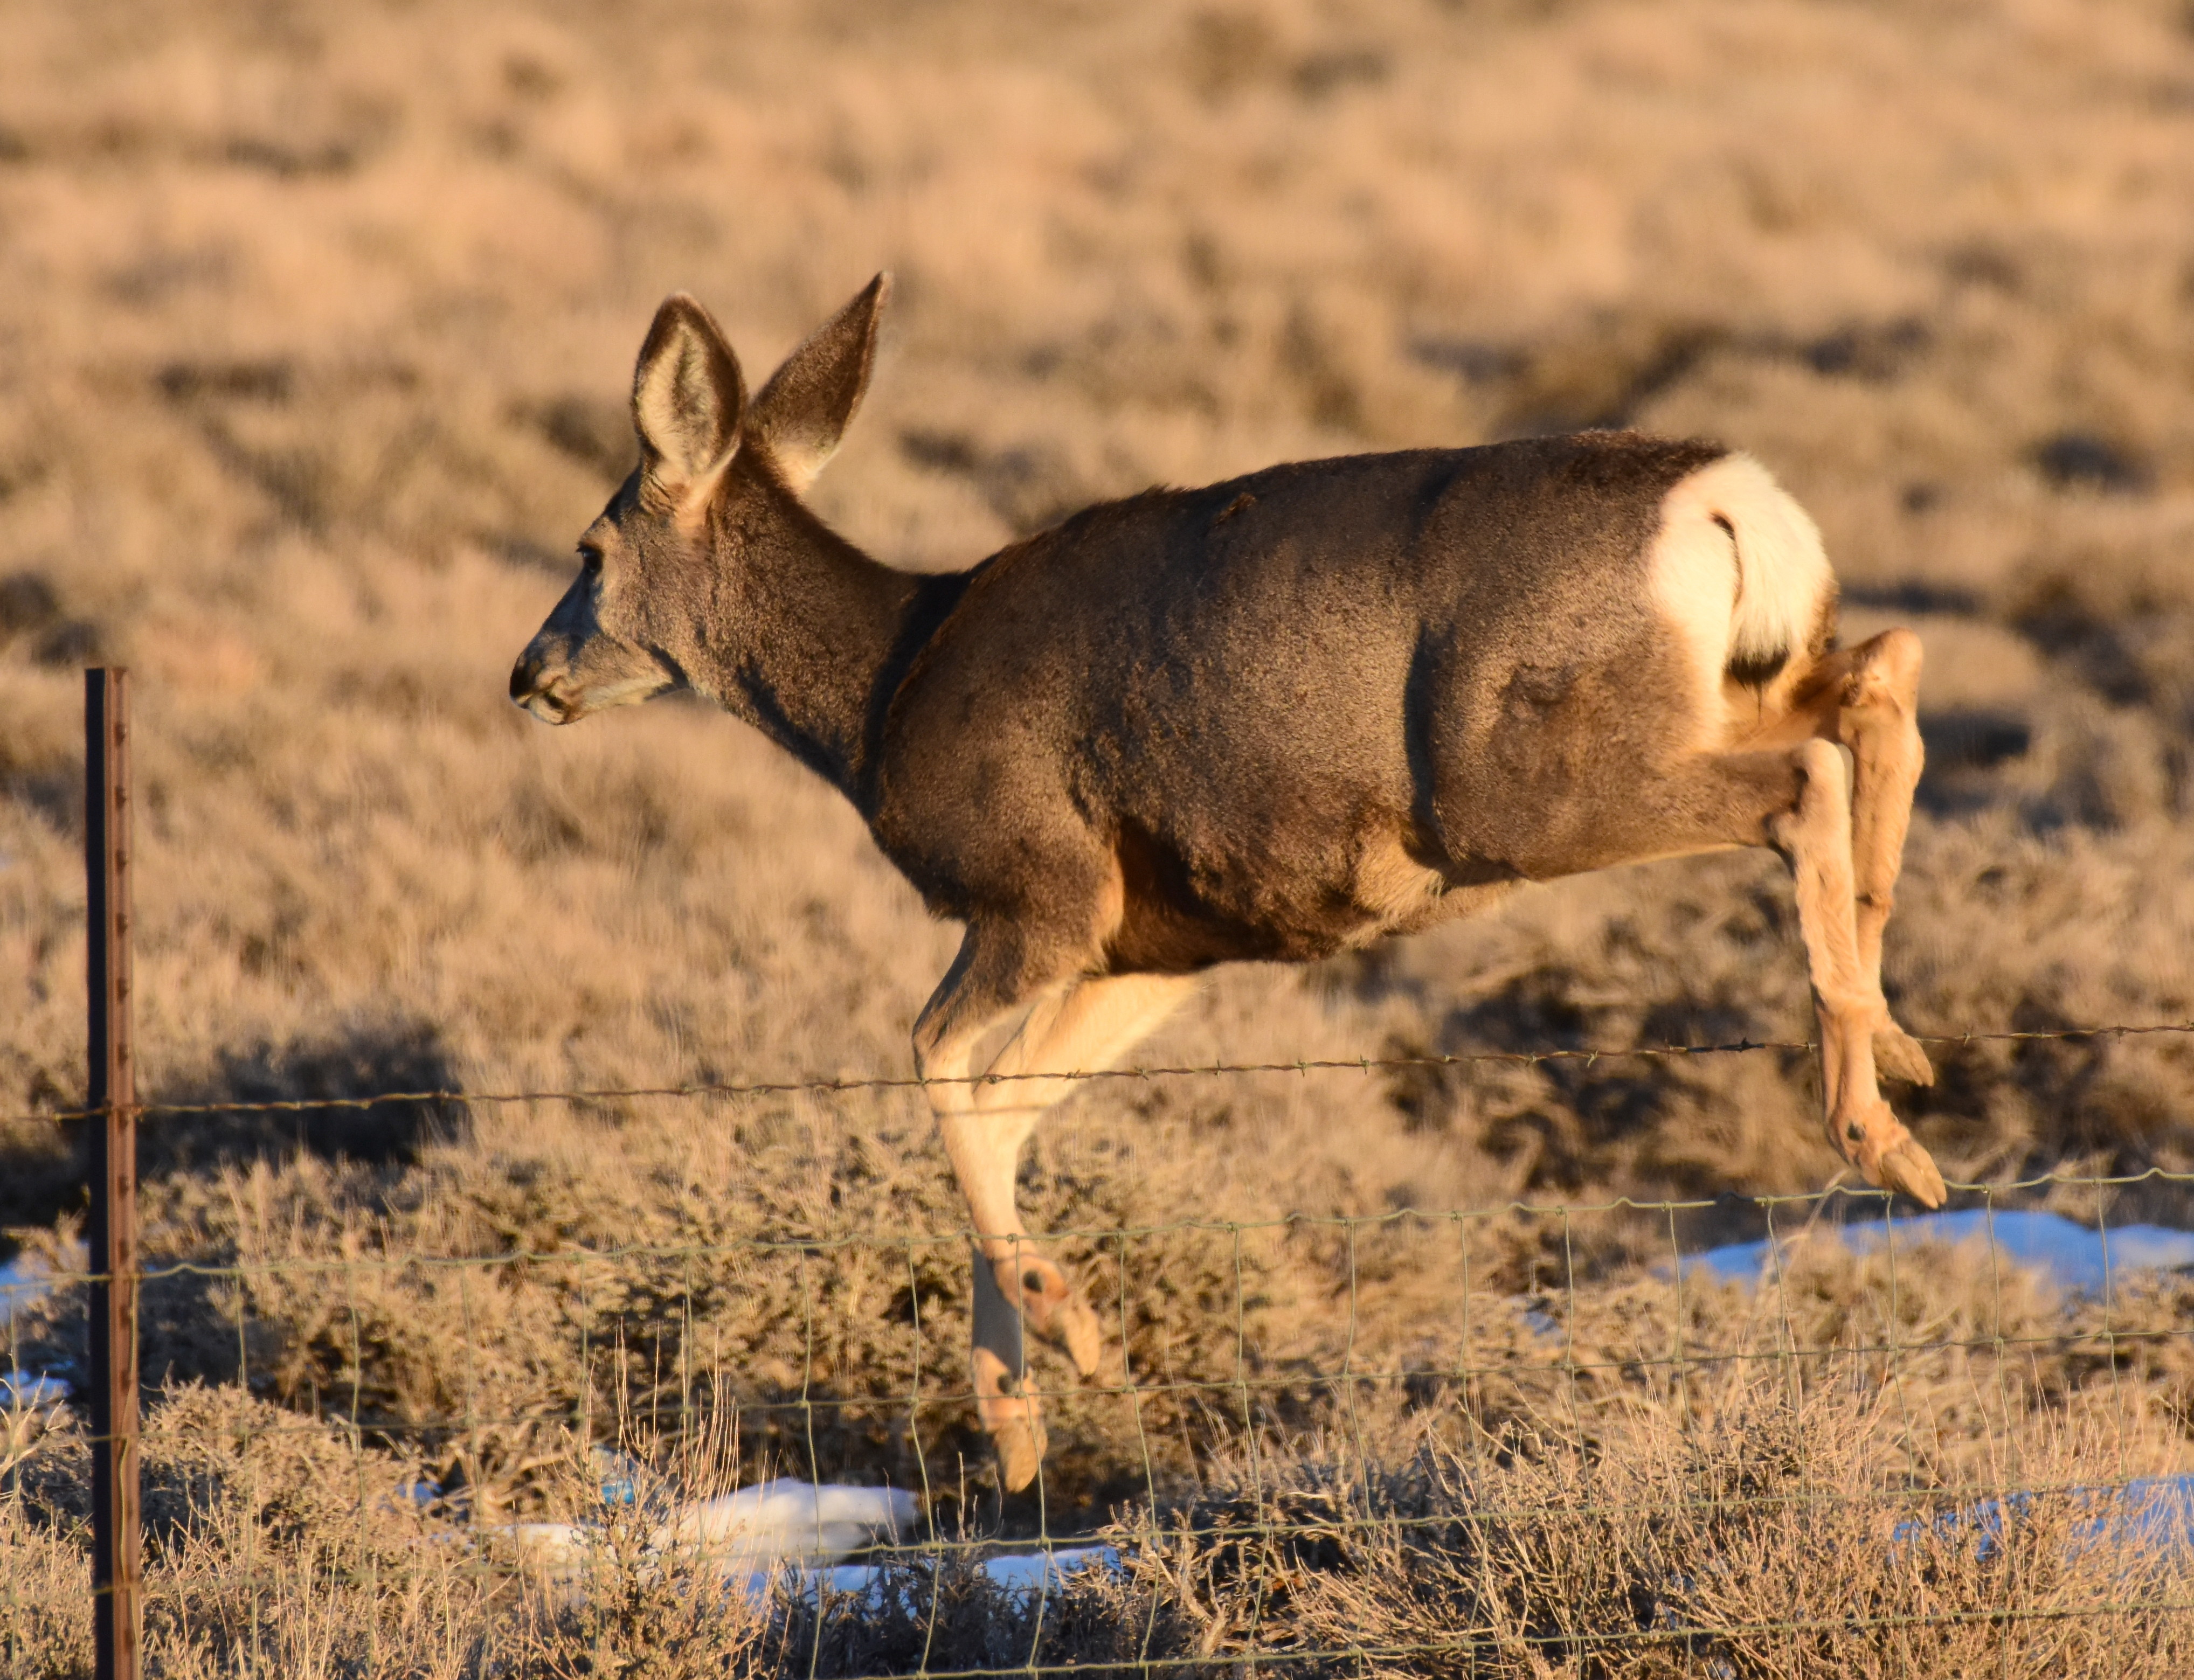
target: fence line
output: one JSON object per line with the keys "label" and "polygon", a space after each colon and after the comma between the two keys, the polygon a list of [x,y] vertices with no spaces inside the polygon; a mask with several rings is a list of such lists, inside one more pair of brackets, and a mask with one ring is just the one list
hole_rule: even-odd
{"label": "fence line", "polygon": [[[2118,1618],[2136,1632],[2185,1617],[2191,1607],[2175,1577],[2125,1565],[2101,1603],[2071,1603],[2010,1597],[1982,1608],[1948,1602],[1915,1609],[1858,1603],[1836,1614],[1732,1616],[1683,1625],[1513,1630],[1498,1640],[1485,1624],[1457,1625],[1443,1637],[1327,1639],[1306,1643],[1267,1640],[1253,1627],[1242,1633],[1243,1660],[1304,1665],[1378,1663],[1436,1674],[1449,1662],[1467,1660],[1496,1675],[1498,1648],[1565,1654],[1728,1650],[1732,1641],[1819,1637],[1841,1645],[1901,1630],[1945,1637],[1962,1627],[1979,1627],[2010,1646],[2030,1631]],[[1513,1356],[1412,1367],[1359,1366],[1199,1380],[1130,1381],[1118,1397],[1134,1407],[1201,1396],[1215,1403],[1292,1385],[1342,1395],[1370,1394],[1420,1375],[1441,1381],[1467,1406],[1473,1380],[1536,1376],[1576,1396],[1598,1375],[1649,1367],[1674,1379],[1732,1362],[1814,1364],[1877,1357],[1909,1365],[1921,1356],[1993,1351],[1999,1364],[2066,1337],[2016,1333],[1916,1336],[1811,1346],[1771,1335],[1766,1344],[1732,1353],[1681,1345],[1613,1362],[1578,1356],[1573,1299],[1579,1284],[1574,1269],[1556,1289],[1572,1297],[1571,1310],[1544,1366],[1520,1371]],[[2014,1498],[2020,1511],[2060,1504],[2092,1527],[2096,1502],[2116,1495],[2092,1482],[2042,1478],[2007,1484],[2000,1465],[1940,1476],[1926,1486],[1741,1488],[1688,1487],[1657,1495],[1610,1488],[1591,1499],[1592,1518],[1613,1528],[1670,1523],[1774,1527],[1779,1511],[1809,1522],[1866,1508],[1921,1526],[1915,1537],[1896,1542],[1924,1557],[1924,1572],[1946,1569],[1945,1555],[2015,1526],[2012,1517],[1972,1516],[1961,1504]],[[1294,1578],[1306,1565],[1288,1560],[1338,1543],[1374,1560],[1388,1545],[1435,1554],[1481,1534],[1512,1529],[1526,1532],[1575,1519],[1577,1509],[1559,1501],[1518,1497],[1495,1480],[1461,1514],[1387,1509],[1361,1488],[1320,1511],[1292,1513],[1284,1499],[1200,1517],[1193,1504],[1172,1518],[1152,1508],[1112,1538],[1178,1555],[1269,1547],[1272,1560],[1258,1564],[1245,1552],[1242,1567]],[[192,1260],[145,1268],[146,1282],[186,1276],[235,1278],[297,1270],[325,1276],[336,1271],[606,1266],[620,1259],[684,1260],[731,1254],[813,1257],[818,1250],[962,1245],[964,1231],[920,1236],[830,1236],[688,1245],[641,1245],[473,1256],[354,1256],[344,1262],[276,1259],[214,1264]],[[819,1654],[825,1627],[877,1613],[878,1595],[899,1594],[926,1614],[937,1614],[951,1569],[980,1569],[998,1546],[994,1536],[947,1533],[932,1527],[868,1549],[872,1586],[836,1595],[824,1580],[793,1586],[778,1615],[814,1620],[813,1642],[791,1655]],[[583,1402],[552,1416],[478,1408],[425,1419],[376,1417],[354,1402],[327,1412],[361,1444],[439,1431],[450,1438],[515,1424],[562,1426],[582,1448],[602,1416]],[[531,1579],[506,1519],[485,1517],[464,1489],[437,1494],[420,1520],[474,1537],[454,1567],[483,1585]],[[1253,1222],[1181,1220],[1093,1234],[1150,1240],[1199,1233],[1239,1236],[1314,1224],[1353,1230],[1376,1224],[1463,1225],[1510,1212],[1554,1212],[1512,1202],[1497,1207]],[[956,1382],[925,1387],[918,1375],[910,1387],[864,1397],[811,1391],[775,1402],[740,1401],[740,1414],[807,1418],[811,1455],[818,1419],[834,1412],[903,1407],[933,1420],[940,1411],[970,1408],[973,1393]],[[627,1408],[626,1421],[692,1429],[708,1408],[694,1396],[679,1400],[658,1381],[655,1402]],[[1088,1615],[1090,1597],[1123,1589],[1044,1577],[1033,1591],[1062,1614]],[[227,1590],[279,1596],[291,1579],[269,1557],[236,1564],[225,1578]],[[313,1575],[319,1591],[378,1590],[382,1567],[334,1559]],[[1215,1672],[1226,1662],[1177,1649],[1146,1649],[1119,1666],[1152,1673],[1192,1668]],[[2183,1320],[2145,1329],[2105,1320],[2095,1335],[2185,1344],[2194,1338],[2194,1323]],[[1088,1662],[1042,1659],[1031,1633],[1024,1660],[1002,1665],[1011,1671],[1061,1677]],[[1714,1205],[1694,1201],[1644,1203],[1625,1197],[1565,1213],[1675,1212]],[[928,1680],[974,1680],[997,1673],[999,1665],[968,1666],[964,1660],[912,1667]],[[288,1424],[254,1425],[250,1439],[308,1436],[324,1425],[302,1413]],[[1861,1194],[1835,1190],[1772,1200],[1778,1207],[1826,1203]],[[1671,1236],[1677,1267],[1667,1287],[1680,1290],[1686,1257]],[[1072,1399],[1072,1386],[1036,1385],[1048,1399]],[[1037,1544],[1058,1544],[1048,1522],[1039,1518]],[[2078,1184],[2102,1182],[2060,1174],[2040,1182]],[[2184,1184],[2194,1174],[2139,1174]],[[1763,1324],[1769,1280],[1758,1283]],[[811,1354],[820,1338],[812,1323],[806,1340]],[[1593,1416],[1605,1416],[1605,1396],[1593,1402]],[[156,1616],[164,1591],[156,1581],[152,1594]],[[918,1423],[912,1437],[920,1454],[923,1431]],[[1349,1341],[1355,1341],[1353,1287]],[[1341,1408],[1332,1426],[1346,1434]],[[779,1437],[796,1444],[796,1429]],[[1284,1465],[1269,1472],[1282,1483]]]}
{"label": "fence line", "polygon": [[[2144,1323],[2142,1304],[2110,1287],[2089,1324],[2053,1327],[2004,1322],[2001,1277],[1991,1280],[1996,1322],[1904,1324],[1894,1310],[1896,1269],[1910,1251],[1888,1250],[1891,1310],[1863,1333],[1821,1343],[1778,1325],[1789,1311],[1783,1248],[1773,1245],[1753,1292],[1749,1332],[1735,1346],[1689,1340],[1681,1301],[1696,1259],[1671,1227],[1664,1254],[1674,1262],[1654,1285],[1656,1299],[1677,1299],[1677,1311],[1657,1333],[1620,1358],[1603,1355],[1583,1324],[1578,1297],[1594,1287],[1573,1253],[1543,1295],[1553,1327],[1543,1344],[1518,1347],[1500,1341],[1508,1299],[1473,1299],[1467,1243],[1461,1253],[1455,1310],[1464,1321],[1459,1357],[1391,1362],[1358,1339],[1356,1247],[1350,1243],[1346,1332],[1337,1322],[1321,1359],[1298,1365],[1249,1362],[1231,1373],[1130,1368],[1124,1388],[1099,1392],[1042,1379],[1032,1368],[1031,1389],[1051,1403],[1118,1405],[1146,1421],[1153,1407],[1168,1408],[1218,1441],[1243,1442],[1266,1492],[1199,1505],[1192,1496],[1169,1514],[1163,1499],[1139,1505],[1139,1514],[1109,1534],[1115,1546],[1143,1546],[1158,1561],[1239,1556],[1236,1567],[1269,1583],[1273,1592],[1325,1565],[1304,1563],[1340,1545],[1355,1568],[1371,1568],[1387,1554],[1471,1558],[1487,1536],[1554,1530],[1577,1520],[1580,1507],[1500,1479],[1467,1482],[1463,1506],[1428,1511],[1393,1508],[1378,1481],[1381,1448],[1364,1446],[1353,1408],[1421,1381],[1427,1385],[1413,1403],[1429,1418],[1452,1413],[1471,1433],[1468,1450],[1494,1422],[1485,1385],[1521,1385],[1542,1420],[1558,1421],[1565,1404],[1580,1439],[1618,1425],[1642,1380],[1674,1394],[1685,1384],[1713,1384],[1723,1369],[1815,1371],[1833,1387],[1852,1379],[1887,1397],[1927,1361],[1976,1361],[1975,1391],[2030,1361],[2085,1346],[2093,1368],[2111,1379],[2138,1346],[2194,1346],[2194,1318],[2181,1313]],[[689,1321],[680,1359],[692,1360],[681,1384],[673,1360],[650,1368],[619,1366],[606,1345],[580,1354],[576,1394],[555,1409],[505,1411],[489,1385],[462,1409],[390,1416],[380,1395],[368,1400],[322,1390],[312,1411],[293,1396],[282,1411],[246,1419],[236,1443],[239,1454],[274,1447],[282,1436],[303,1443],[335,1425],[360,1457],[412,1442],[474,1475],[485,1474],[480,1442],[512,1430],[555,1431],[579,1453],[604,1436],[613,1409],[595,1396],[603,1381],[618,1387],[612,1441],[689,1438],[728,1404],[781,1465],[823,1482],[830,1472],[818,1442],[843,1420],[857,1432],[894,1411],[903,1413],[925,1508],[915,1531],[898,1533],[863,1551],[870,1585],[845,1595],[832,1591],[829,1577],[790,1576],[777,1590],[777,1626],[807,1629],[775,1671],[792,1680],[801,1672],[921,1673],[929,1680],[974,1679],[1008,1671],[1061,1679],[1094,1659],[1054,1653],[1027,1620],[1029,1599],[998,1598],[997,1615],[1020,1616],[1012,1662],[971,1664],[962,1645],[939,1646],[944,1661],[848,1670],[820,1663],[827,1629],[854,1626],[895,1593],[923,1615],[942,1617],[957,1571],[981,1574],[1001,1545],[995,1533],[952,1532],[949,1502],[930,1504],[950,1483],[951,1416],[972,1413],[974,1396],[957,1367],[939,1373],[917,1359],[910,1381],[868,1393],[841,1393],[813,1379],[814,1362],[834,1333],[821,1315],[811,1314],[800,1339],[805,1353],[798,1393],[720,1395],[727,1368],[698,1350],[690,1320],[697,1269],[728,1258],[798,1263],[802,1275],[867,1250],[910,1257],[921,1247],[964,1254],[969,1232],[959,1228],[924,1233],[829,1232],[698,1243],[644,1243],[470,1254],[399,1252],[355,1253],[334,1259],[276,1255],[218,1262],[192,1259],[146,1264],[139,1275],[146,1287],[191,1279],[236,1283],[233,1307],[241,1337],[250,1285],[286,1274],[331,1281],[338,1276],[566,1273],[562,1298],[583,1299],[583,1274],[634,1265],[687,1265],[684,1299],[666,1299],[648,1309],[667,1322]],[[1903,1632],[1945,1638],[1970,1627],[2008,1649],[2047,1630],[2122,1626],[2134,1641],[2168,1637],[2190,1610],[2180,1575],[2125,1563],[2099,1588],[2104,1602],[2066,1603],[2060,1597],[2022,1596],[2017,1570],[2005,1578],[1996,1599],[1977,1608],[1932,1585],[1912,1603],[1858,1602],[1835,1614],[1728,1614],[1663,1626],[1600,1624],[1563,1629],[1522,1628],[1504,1633],[1465,1617],[1437,1638],[1378,1637],[1302,1638],[1275,1621],[1268,1636],[1262,1610],[1238,1634],[1240,1661],[1312,1666],[1370,1665],[1436,1675],[1458,1661],[1500,1676],[1518,1649],[1641,1660],[1648,1651],[1727,1652],[1737,1643],[1823,1639],[1836,1648]],[[1611,1534],[1685,1525],[1721,1533],[1778,1532],[1789,1522],[1858,1525],[1899,1522],[1917,1537],[1873,1544],[1905,1547],[1919,1562],[1888,1568],[1928,1575],[1978,1568],[1964,1553],[2001,1534],[2011,1545],[2027,1513],[2058,1510],[2060,1527],[2107,1523],[2116,1491],[2093,1481],[2044,1475],[2018,1481],[2001,1461],[1960,1461],[1921,1482],[1908,1478],[1872,1485],[1715,1486],[1704,1472],[1658,1488],[1612,1485],[1593,1493],[1582,1508]],[[1429,1235],[1489,1224],[1507,1215],[1557,1216],[1569,1227],[1594,1216],[1674,1215],[1717,1206],[1709,1200],[1642,1201],[1625,1195],[1585,1206],[1510,1201],[1474,1209],[1414,1210],[1246,1221],[1184,1219],[1119,1226],[1091,1226],[1051,1235],[1167,1249],[1185,1240],[1216,1237],[1236,1245],[1232,1279],[1236,1311],[1246,1286],[1240,1244],[1245,1239],[1318,1230],[1352,1236],[1383,1226]],[[560,1591],[520,1548],[513,1519],[474,1499],[473,1484],[461,1475],[458,1486],[436,1488],[413,1522],[459,1551],[427,1553],[418,1567],[451,1571],[490,1594],[508,1583],[535,1582],[525,1591],[547,1595],[530,1614],[554,1620]],[[1261,1419],[1284,1419],[1292,1401],[1298,1413],[1324,1418],[1345,1485],[1323,1506],[1291,1505],[1325,1484],[1299,1484],[1285,1454],[1286,1428],[1267,1437]],[[1155,1591],[1132,1557],[1104,1581],[1039,1579],[1033,1598],[1054,1616],[1087,1620],[1110,1594]],[[222,1591],[273,1603],[296,1589],[292,1564],[283,1562],[267,1540],[258,1553],[229,1562]],[[388,1587],[393,1562],[332,1554],[311,1573],[315,1591],[370,1596]],[[1751,1199],[1772,1225],[1776,1213],[1871,1205],[1877,1194],[1836,1188],[1798,1195]],[[2151,1181],[2184,1186],[2194,1174],[2159,1170],[2113,1177],[2055,1173],[2025,1182],[2025,1188],[2097,1189]],[[1152,1673],[1192,1668],[1215,1673],[1229,1661],[1160,1644],[1111,1666]],[[2019,1454],[2014,1403],[1984,1407],[1978,1426],[1987,1442]],[[1146,1445],[1140,1465],[1153,1489],[1180,1486],[1177,1453],[1158,1469]],[[156,1571],[147,1588],[157,1628],[169,1597],[186,1585]],[[1923,1413],[1902,1425],[1900,1450],[1921,1450],[1935,1419]],[[1040,1506],[1029,1543],[1050,1547],[1070,1540]],[[486,1352],[499,1333],[485,1320],[468,1328],[467,1356]],[[917,1299],[916,1321],[896,1329],[921,1348],[932,1307]],[[249,1391],[266,1385],[238,1342],[238,1378]],[[559,1566],[588,1581],[604,1563],[589,1553]],[[381,1522],[367,1492],[362,1467],[358,1524]],[[653,1568],[677,1574],[675,1545]],[[1469,1322],[1473,1308],[1484,1319],[1473,1347]],[[355,1303],[343,1310],[354,1333],[360,1321]],[[0,1587],[0,1617],[17,1587]],[[2006,1186],[1984,1187],[1991,1209]],[[83,1283],[85,1274],[66,1274],[55,1282]],[[1123,1310],[1130,1285],[1123,1270],[1120,1281]],[[1686,1415],[1689,1402],[1669,1402]],[[692,1568],[712,1568],[697,1555]]]}
{"label": "fence line", "polygon": [[[1739,1041],[1730,1043],[1474,1052],[1264,1062],[1157,1065],[1056,1073],[989,1073],[955,1076],[891,1075],[813,1076],[772,1081],[704,1082],[656,1087],[548,1088],[505,1092],[468,1092],[460,1089],[390,1092],[359,1096],[200,1102],[137,1102],[133,1106],[139,1116],[359,1110],[401,1104],[513,1104],[528,1103],[737,1098],[767,1095],[834,1094],[1040,1081],[1075,1082],[1323,1072],[1358,1072],[1494,1064],[1529,1065],[1555,1062],[1677,1058],[1762,1052],[1815,1053],[1818,1041]],[[1947,1047],[2194,1034],[2194,1022],[2083,1025],[2058,1029],[1910,1035],[1918,1043]],[[100,1117],[104,1108],[87,1107],[0,1115],[0,1124],[62,1123]]]}
{"label": "fence line", "polygon": [[[1536,1202],[1516,1199],[1464,1208],[1398,1208],[1367,1214],[1290,1213],[1266,1219],[1183,1218],[1143,1224],[1067,1225],[1021,1235],[1025,1241],[1042,1242],[1160,1237],[1192,1232],[1238,1235],[1329,1228],[1344,1232],[1378,1227],[1457,1224],[1512,1215],[1547,1218],[1619,1213],[1678,1213],[1749,1205],[1764,1211],[1811,1205],[1824,1208],[1836,1200],[1894,1206],[1894,1193],[1877,1188],[1835,1184],[1818,1190],[1683,1199],[1641,1199],[1623,1195],[1596,1202]],[[349,1255],[340,1259],[209,1264],[186,1261],[137,1269],[136,1276],[150,1279],[189,1275],[226,1276],[265,1265],[294,1271],[342,1271],[363,1265],[428,1267],[572,1264],[596,1261],[698,1259],[735,1253],[796,1254],[889,1245],[958,1248],[985,1236],[970,1225],[927,1232],[755,1236],[731,1242],[513,1250],[475,1255],[393,1255],[377,1261]],[[2125,1174],[2042,1173],[2024,1179],[1953,1185],[1989,1196],[2056,1187],[2114,1190],[2148,1183],[2194,1186],[2194,1172],[2151,1167]],[[104,1274],[86,1270],[65,1274],[71,1282],[101,1282]]]}

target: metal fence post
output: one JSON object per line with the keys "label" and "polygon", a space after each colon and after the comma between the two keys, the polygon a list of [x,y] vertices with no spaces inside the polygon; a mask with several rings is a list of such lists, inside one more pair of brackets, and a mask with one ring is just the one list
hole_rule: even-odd
{"label": "metal fence post", "polygon": [[98,1680],[138,1680],[141,1627],[139,1458],[135,1104],[131,1042],[131,831],[127,672],[116,668],[86,670],[86,810],[89,1044],[88,1107],[91,1109],[90,1255],[101,1280],[92,1285],[90,1314],[95,1660]]}

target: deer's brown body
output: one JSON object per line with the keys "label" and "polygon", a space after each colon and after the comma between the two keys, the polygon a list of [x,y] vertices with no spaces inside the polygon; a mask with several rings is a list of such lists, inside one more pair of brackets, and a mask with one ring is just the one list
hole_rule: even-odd
{"label": "deer's brown body", "polygon": [[[1064,1342],[1085,1376],[1111,1364],[1094,1316],[1055,1264],[1035,1253],[1013,1203],[1018,1150],[1068,1075],[1116,1063],[1208,966],[1232,959],[1310,960],[1479,907],[1518,882],[1732,845],[1772,845],[1791,862],[1821,1017],[1830,1136],[1869,1178],[1939,1202],[1940,1176],[1878,1096],[1875,1067],[1924,1080],[1927,1064],[1881,1002],[1880,945],[1918,769],[1916,639],[1900,630],[1834,651],[1834,585],[1810,522],[1753,462],[1714,444],[1605,433],[1292,464],[1200,490],[1162,490],[1089,510],[953,576],[919,577],[879,566],[822,526],[799,502],[866,387],[882,280],[804,346],[750,404],[721,334],[690,300],[667,302],[641,354],[634,400],[644,461],[582,543],[588,567],[518,662],[513,697],[553,722],[687,685],[753,722],[843,789],[933,910],[967,924],[962,952],[916,1025],[916,1049],[989,1264],[977,1267],[977,1390],[1012,1487],[1033,1476],[1043,1449],[1039,1408],[1022,1386],[1021,1321]],[[1020,1016],[1002,1051],[977,1068],[976,1042]]]}
{"label": "deer's brown body", "polygon": [[1721,454],[1709,446],[1593,434],[1479,449],[1348,458],[1279,467],[1203,490],[1157,490],[1077,516],[979,566],[891,696],[868,811],[882,845],[941,915],[1025,916],[1031,862],[1058,915],[1117,902],[1077,965],[1092,972],[1186,972],[1232,959],[1309,960],[1437,918],[1452,893],[1566,874],[1668,848],[1664,813],[1640,807],[1639,766],[1674,765],[1693,744],[1686,673],[1649,599],[1646,559],[1663,498],[1677,480]]}

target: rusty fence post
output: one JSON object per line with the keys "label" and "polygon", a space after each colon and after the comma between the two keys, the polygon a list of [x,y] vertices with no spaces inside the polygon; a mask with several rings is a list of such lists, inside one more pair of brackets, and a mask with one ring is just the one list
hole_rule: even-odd
{"label": "rusty fence post", "polygon": [[90,1252],[95,1271],[90,1308],[95,1672],[100,1680],[138,1680],[141,1631],[135,1097],[131,1044],[131,825],[127,672],[118,668],[86,670],[86,811],[89,1057],[88,1108],[91,1109]]}

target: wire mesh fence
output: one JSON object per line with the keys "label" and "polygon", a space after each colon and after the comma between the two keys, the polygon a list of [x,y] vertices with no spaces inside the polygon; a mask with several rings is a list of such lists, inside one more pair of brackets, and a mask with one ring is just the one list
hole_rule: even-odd
{"label": "wire mesh fence", "polygon": [[[2194,1654],[2194,1253],[2137,1216],[2194,1177],[2154,1172],[1960,1186],[1950,1214],[1925,1217],[1847,1185],[1800,1195],[1415,1207],[1345,1215],[1068,1223],[1037,1240],[1079,1278],[1123,1357],[1090,1383],[1056,1350],[1032,1348],[1026,1380],[1045,1409],[1049,1451],[1025,1495],[999,1490],[969,1381],[972,1233],[933,1205],[818,1194],[798,1217],[609,1243],[560,1236],[554,1185],[531,1207],[402,1224],[365,1205],[333,1226],[267,1202],[268,1177],[231,1174],[222,1244],[181,1248],[148,1231],[144,1264],[148,1650],[159,1672],[962,1674],[1100,1668],[1464,1674],[1676,1673],[2179,1672]],[[57,1385],[81,1378],[89,1269],[56,1253],[7,1316],[11,1400],[0,1445],[0,1653],[9,1672],[70,1672],[87,1645],[87,1437]],[[886,1104],[920,1108],[920,1081],[831,1079],[626,1091],[437,1092],[146,1108],[151,1127],[353,1107],[576,1103],[612,1124],[698,1109],[727,1131],[770,1098],[818,1103],[857,1132]],[[1119,1078],[1333,1077],[1448,1057],[1126,1070]],[[1556,1054],[1669,1057],[1805,1049],[1743,1044]],[[2107,1027],[1953,1042],[2164,1030]]]}

